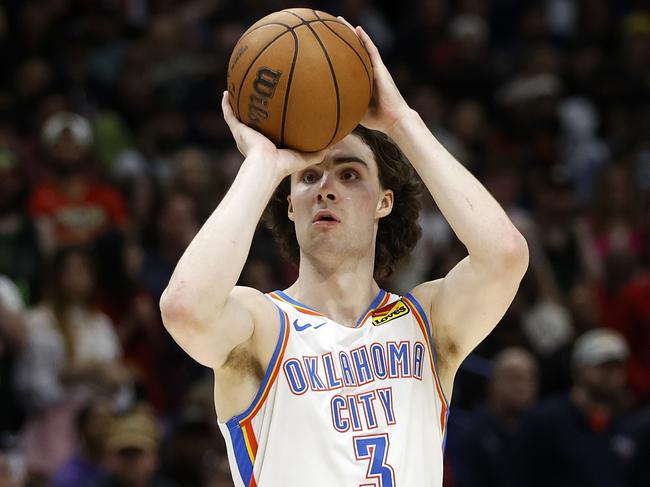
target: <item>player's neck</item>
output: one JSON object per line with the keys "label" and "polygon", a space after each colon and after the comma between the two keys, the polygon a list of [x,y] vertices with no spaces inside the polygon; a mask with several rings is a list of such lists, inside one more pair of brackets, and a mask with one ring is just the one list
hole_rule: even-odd
{"label": "player's neck", "polygon": [[319,263],[302,258],[298,278],[286,291],[289,296],[340,323],[349,326],[355,326],[358,319],[366,310],[379,291],[379,287],[373,279],[374,258],[371,265],[363,259],[335,269],[327,269]]}

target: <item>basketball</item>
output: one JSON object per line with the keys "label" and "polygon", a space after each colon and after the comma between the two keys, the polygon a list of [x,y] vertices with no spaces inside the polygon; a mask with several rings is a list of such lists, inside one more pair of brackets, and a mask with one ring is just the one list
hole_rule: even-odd
{"label": "basketball", "polygon": [[371,98],[373,82],[372,66],[367,52],[355,33],[346,25],[330,14],[306,8],[295,8],[272,13],[252,25],[241,37],[234,48],[228,65],[227,84],[233,109],[239,120],[264,134],[279,147],[287,147],[308,152],[321,150],[340,140],[353,130],[366,112]]}

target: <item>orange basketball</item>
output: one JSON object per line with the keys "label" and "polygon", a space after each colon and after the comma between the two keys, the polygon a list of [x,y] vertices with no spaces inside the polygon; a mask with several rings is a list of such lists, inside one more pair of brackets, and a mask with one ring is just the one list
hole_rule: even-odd
{"label": "orange basketball", "polygon": [[229,62],[227,84],[233,109],[239,120],[260,131],[280,147],[289,147],[304,151],[318,151],[340,140],[352,131],[366,112],[371,98],[373,81],[372,66],[367,52],[354,32],[334,16],[313,9],[297,8],[273,13],[256,22],[242,35],[234,49]]}

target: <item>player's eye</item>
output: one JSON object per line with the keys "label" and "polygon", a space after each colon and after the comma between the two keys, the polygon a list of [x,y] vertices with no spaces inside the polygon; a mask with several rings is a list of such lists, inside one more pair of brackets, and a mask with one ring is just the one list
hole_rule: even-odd
{"label": "player's eye", "polygon": [[359,176],[357,172],[353,170],[344,170],[341,175],[341,179],[345,181],[350,181],[355,180],[359,178]]}
{"label": "player's eye", "polygon": [[312,183],[316,181],[317,180],[317,176],[314,172],[310,171],[303,173],[302,178],[301,176],[301,181],[305,183]]}

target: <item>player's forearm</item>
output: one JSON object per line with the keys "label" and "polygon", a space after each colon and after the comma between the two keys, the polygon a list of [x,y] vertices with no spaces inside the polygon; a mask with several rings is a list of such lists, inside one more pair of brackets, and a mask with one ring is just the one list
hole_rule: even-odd
{"label": "player's forearm", "polygon": [[513,258],[526,261],[527,251],[525,240],[507,216],[504,210],[476,178],[445,149],[431,133],[416,112],[411,111],[393,126],[389,134],[404,153],[418,173],[440,209],[458,237],[467,248],[473,260],[490,265],[502,263],[504,258],[511,262]]}
{"label": "player's forearm", "polygon": [[269,200],[282,177],[271,163],[255,156],[249,156],[243,163],[231,187],[221,202],[196,235],[180,259],[161,300],[161,308],[167,308],[167,312],[180,309],[202,316],[214,316],[224,305],[229,295],[239,278],[248,255],[256,227]]}

